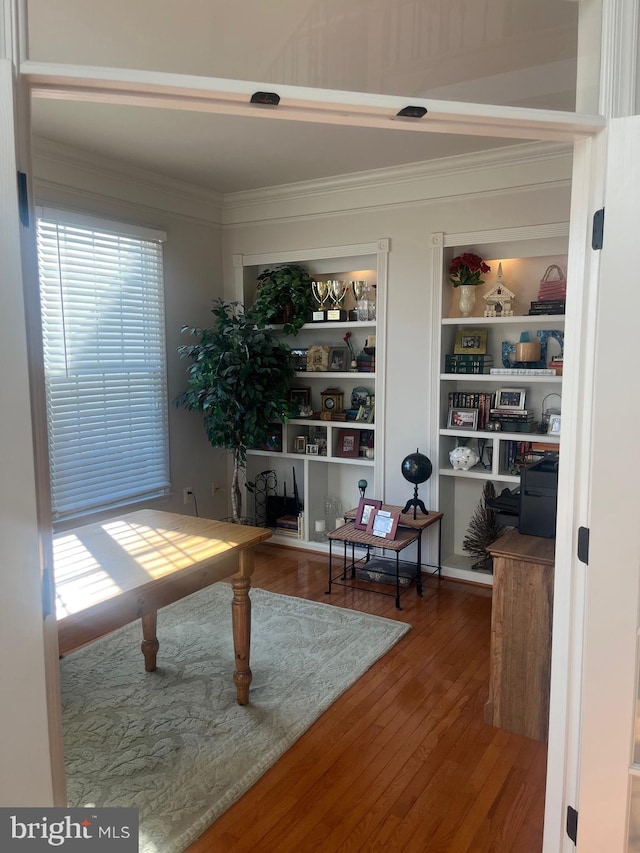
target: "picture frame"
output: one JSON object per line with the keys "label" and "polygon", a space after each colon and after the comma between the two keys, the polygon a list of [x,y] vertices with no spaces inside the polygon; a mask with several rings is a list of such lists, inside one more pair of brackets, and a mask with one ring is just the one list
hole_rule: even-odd
{"label": "picture frame", "polygon": [[280,423],[273,423],[269,431],[269,432],[260,446],[260,449],[264,451],[281,453],[283,449],[283,425]]}
{"label": "picture frame", "polygon": [[361,405],[355,418],[356,422],[367,423],[374,423],[375,404],[369,405]]}
{"label": "picture frame", "polygon": [[329,351],[328,364],[328,371],[348,372],[350,365],[349,351],[347,347],[331,347]]}
{"label": "picture frame", "polygon": [[479,409],[467,408],[461,408],[453,407],[448,413],[447,428],[459,430],[477,430]]}
{"label": "picture frame", "polygon": [[361,498],[358,505],[356,517],[354,521],[354,528],[365,531],[366,532],[371,513],[375,510],[380,509],[382,505],[382,501],[377,499],[369,498]]}
{"label": "picture frame", "polygon": [[485,355],[487,352],[487,330],[469,330],[463,329],[457,331],[456,334],[454,349],[454,354],[478,354]]}
{"label": "picture frame", "polygon": [[526,389],[522,388],[507,388],[498,388],[495,393],[495,404],[494,408],[509,410],[524,410],[525,406]]}
{"label": "picture frame", "polygon": [[367,533],[382,538],[389,540],[395,539],[400,517],[400,512],[380,509],[378,509],[371,512],[367,526]]}
{"label": "picture frame", "polygon": [[311,387],[297,387],[289,389],[289,399],[292,404],[296,404],[300,410],[311,406]]}
{"label": "picture frame", "polygon": [[302,454],[306,454],[306,449],[307,437],[304,435],[297,435],[294,440],[294,452]]}
{"label": "picture frame", "polygon": [[307,372],[327,372],[329,363],[329,353],[330,347],[325,345],[313,345],[308,347],[307,360]]}
{"label": "picture frame", "polygon": [[306,443],[306,455],[310,455],[319,456],[319,448],[318,444],[310,443]]}
{"label": "picture frame", "polygon": [[292,349],[290,352],[289,358],[291,365],[296,372],[306,372],[307,368],[308,348],[304,348],[302,349]]}
{"label": "picture frame", "polygon": [[357,458],[359,455],[359,430],[339,429],[337,431],[336,456],[340,458]]}
{"label": "picture frame", "polygon": [[555,435],[559,436],[561,431],[561,414],[553,414],[549,416],[549,422],[547,432],[549,434]]}

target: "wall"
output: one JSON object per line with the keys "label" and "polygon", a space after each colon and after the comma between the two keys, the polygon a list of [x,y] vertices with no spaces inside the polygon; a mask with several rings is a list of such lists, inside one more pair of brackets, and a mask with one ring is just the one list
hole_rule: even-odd
{"label": "wall", "polygon": [[[433,286],[441,286],[431,278],[429,237],[432,232],[458,232],[566,221],[569,216],[571,154],[567,149],[539,144],[427,164],[421,168],[393,170],[371,176],[370,184],[340,179],[305,188],[300,186],[226,196],[224,214],[227,221],[223,246],[225,286],[230,294],[233,281],[232,256],[374,241],[379,238],[390,238],[387,317],[386,412],[386,491],[384,500],[403,505],[412,493],[400,473],[400,461],[417,447],[435,462],[438,453],[429,443],[430,340],[428,334]],[[427,483],[419,492],[428,505],[430,488]]]}
{"label": "wall", "polygon": [[208,517],[222,517],[228,514],[224,489],[218,497],[212,497],[212,481],[221,481],[226,486],[226,460],[221,452],[212,448],[206,439],[201,416],[175,408],[173,401],[186,386],[186,372],[189,362],[181,359],[176,351],[180,345],[190,342],[190,337],[180,333],[182,325],[204,326],[210,324],[212,300],[222,292],[221,269],[221,237],[219,200],[214,195],[164,179],[160,176],[130,171],[122,164],[106,164],[83,153],[40,141],[35,146],[34,167],[36,203],[57,206],[159,229],[167,233],[164,256],[167,365],[168,378],[171,496],[148,504],[169,511],[193,513],[194,507],[183,504],[183,488],[192,487],[196,496],[199,514]]}

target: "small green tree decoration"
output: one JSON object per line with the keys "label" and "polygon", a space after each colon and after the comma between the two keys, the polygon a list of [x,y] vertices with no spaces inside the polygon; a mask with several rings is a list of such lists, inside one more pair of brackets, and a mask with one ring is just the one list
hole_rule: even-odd
{"label": "small green tree decoration", "polygon": [[233,456],[233,476],[231,489],[233,518],[237,523],[241,516],[242,497],[240,487],[240,474],[246,470],[246,449],[260,446],[266,439],[275,421],[286,421],[294,414],[289,399],[290,380],[295,374],[290,362],[290,350],[270,329],[259,329],[252,313],[245,313],[241,303],[217,300],[212,309],[215,320],[213,327],[208,329],[184,326],[181,331],[201,338],[198,343],[178,347],[179,356],[191,359],[187,388],[175,401],[175,405],[203,415],[206,434],[212,446],[229,449]]}
{"label": "small green tree decoration", "polygon": [[498,522],[495,511],[486,502],[496,496],[495,488],[492,482],[486,481],[483,490],[482,497],[471,519],[468,531],[463,541],[463,549],[479,559],[472,565],[472,569],[493,571],[493,558],[485,549],[504,532],[506,528]]}
{"label": "small green tree decoration", "polygon": [[282,322],[284,335],[296,335],[303,324],[311,320],[315,304],[312,288],[312,280],[306,268],[298,264],[283,264],[273,269],[265,269],[258,277],[258,287],[256,299],[251,311],[257,323],[262,326]]}

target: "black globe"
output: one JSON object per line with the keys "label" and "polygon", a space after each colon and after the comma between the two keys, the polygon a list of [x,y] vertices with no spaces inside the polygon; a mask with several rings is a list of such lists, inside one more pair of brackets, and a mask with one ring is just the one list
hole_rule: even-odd
{"label": "black globe", "polygon": [[401,464],[401,469],[403,477],[409,482],[417,485],[426,482],[430,477],[432,473],[432,464],[428,457],[423,454],[416,452],[405,457]]}

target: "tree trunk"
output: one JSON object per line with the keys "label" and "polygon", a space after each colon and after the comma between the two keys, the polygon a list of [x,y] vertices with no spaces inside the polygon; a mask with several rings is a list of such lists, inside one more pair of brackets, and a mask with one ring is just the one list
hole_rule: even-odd
{"label": "tree trunk", "polygon": [[231,489],[232,505],[232,514],[235,523],[239,523],[242,509],[242,496],[240,488],[239,479],[240,468],[238,456],[234,454],[234,465]]}

